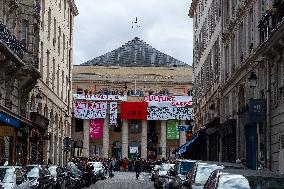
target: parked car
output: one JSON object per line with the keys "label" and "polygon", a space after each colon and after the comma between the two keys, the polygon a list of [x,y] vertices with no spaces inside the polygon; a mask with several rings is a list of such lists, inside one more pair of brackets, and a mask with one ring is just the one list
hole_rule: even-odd
{"label": "parked car", "polygon": [[219,169],[245,169],[245,167],[243,165],[235,163],[221,162],[211,162],[207,161],[207,162],[200,161],[196,163],[193,169],[189,172],[188,172],[186,181],[184,183],[184,188],[195,189],[199,189],[203,188],[203,187],[211,173],[216,170]]}
{"label": "parked car", "polygon": [[160,165],[153,175],[153,179],[154,185],[158,185],[157,181],[158,182],[159,177],[164,176],[166,176],[167,175],[169,170],[173,168],[174,168],[175,164],[163,163],[164,164]]}
{"label": "parked car", "polygon": [[283,189],[284,187],[284,176],[279,174],[268,171],[260,170],[250,170],[230,169],[226,169],[222,170],[216,170],[213,172],[211,174],[204,186],[204,189]]}
{"label": "parked car", "polygon": [[92,164],[93,168],[93,172],[94,176],[98,179],[105,179],[106,177],[106,173],[107,175],[106,169],[103,165],[102,162],[89,162],[89,164]]}
{"label": "parked car", "polygon": [[50,173],[46,167],[41,165],[28,165],[23,169],[25,169],[27,176],[31,183],[31,188],[34,189],[52,189],[53,185],[53,179]]}
{"label": "parked car", "polygon": [[178,189],[183,187],[183,184],[185,181],[187,173],[192,169],[197,161],[195,160],[177,160],[175,165],[174,168],[169,169],[168,174],[166,175],[160,176],[157,183],[155,187],[158,188],[165,188]]}
{"label": "parked car", "polygon": [[29,189],[31,184],[26,175],[24,171],[22,171],[22,168],[18,166],[0,166],[0,188],[7,189]]}
{"label": "parked car", "polygon": [[53,179],[53,189],[65,189],[67,186],[67,174],[62,167],[55,165],[51,165],[53,166],[48,167],[48,171],[49,171]]}

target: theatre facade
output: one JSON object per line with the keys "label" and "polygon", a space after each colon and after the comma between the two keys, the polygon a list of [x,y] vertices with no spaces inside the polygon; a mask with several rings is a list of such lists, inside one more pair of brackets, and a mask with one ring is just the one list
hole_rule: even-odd
{"label": "theatre facade", "polygon": [[154,49],[138,38],[137,37],[120,48],[79,66],[74,66],[73,73],[73,99],[72,144],[72,155],[75,157],[98,157],[102,158],[115,157],[120,158],[139,156],[144,159],[169,158],[173,156],[172,153],[176,148],[185,143],[191,135],[192,128],[191,124],[192,118],[192,98],[191,94],[192,84],[192,68],[186,64]]}

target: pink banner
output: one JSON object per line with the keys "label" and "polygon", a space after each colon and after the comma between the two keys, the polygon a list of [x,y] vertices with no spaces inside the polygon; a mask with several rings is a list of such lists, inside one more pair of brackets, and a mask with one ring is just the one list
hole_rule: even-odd
{"label": "pink banner", "polygon": [[99,139],[103,138],[103,130],[104,120],[102,119],[93,119],[91,120],[90,121],[90,138],[93,139]]}

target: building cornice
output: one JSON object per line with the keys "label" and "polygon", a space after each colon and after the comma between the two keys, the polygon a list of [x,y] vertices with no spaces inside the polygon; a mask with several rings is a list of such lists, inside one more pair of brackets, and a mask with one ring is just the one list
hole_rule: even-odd
{"label": "building cornice", "polygon": [[194,14],[195,11],[198,4],[199,0],[192,0],[191,6],[189,12],[188,16],[192,18],[193,18]]}
{"label": "building cornice", "polygon": [[71,9],[74,15],[77,16],[79,15],[79,12],[74,0],[70,0],[67,2],[69,2]]}

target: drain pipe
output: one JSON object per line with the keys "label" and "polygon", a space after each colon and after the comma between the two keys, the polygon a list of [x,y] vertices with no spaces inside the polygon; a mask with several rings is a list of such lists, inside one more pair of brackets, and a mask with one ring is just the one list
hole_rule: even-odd
{"label": "drain pipe", "polygon": [[270,61],[268,60],[266,60],[266,65],[267,69],[266,78],[267,78],[266,89],[267,95],[266,102],[267,100],[266,105],[267,113],[266,118],[267,122],[266,129],[266,163],[266,167],[270,169],[268,170],[271,170],[271,134],[271,110],[270,106],[271,94],[271,70]]}

